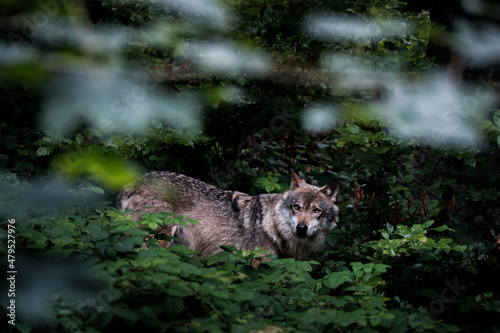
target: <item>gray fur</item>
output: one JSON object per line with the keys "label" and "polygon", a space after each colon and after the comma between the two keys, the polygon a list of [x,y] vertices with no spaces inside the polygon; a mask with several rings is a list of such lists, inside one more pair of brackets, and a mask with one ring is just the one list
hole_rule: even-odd
{"label": "gray fur", "polygon": [[[125,187],[117,198],[117,205],[120,210],[132,209],[132,219],[139,219],[140,214],[148,212],[171,212],[175,214],[197,219],[200,223],[185,227],[177,225],[162,232],[180,238],[189,248],[207,256],[220,252],[221,245],[233,245],[242,250],[254,250],[257,246],[269,250],[280,257],[289,257],[301,260],[306,259],[324,244],[328,235],[338,223],[338,208],[334,205],[339,185],[332,183],[321,188],[305,183],[292,170],[292,186],[289,190],[279,194],[265,194],[253,196],[234,191],[223,190],[193,178],[167,171],[148,173],[135,183]],[[299,237],[296,230],[299,223],[307,225],[307,234],[303,237]],[[300,205],[300,210],[293,209],[293,205]],[[162,246],[169,246],[168,242],[163,242]],[[318,208],[322,213],[317,213]]]}

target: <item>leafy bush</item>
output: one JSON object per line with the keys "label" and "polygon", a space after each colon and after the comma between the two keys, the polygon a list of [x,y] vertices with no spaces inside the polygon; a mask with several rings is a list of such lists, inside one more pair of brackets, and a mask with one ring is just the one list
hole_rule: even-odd
{"label": "leafy bush", "polygon": [[[447,61],[446,51],[474,63],[455,43],[463,37],[459,30],[433,23],[435,12],[407,10],[402,0],[364,1],[141,1],[87,0],[81,3],[50,1],[2,4],[2,41],[6,56],[0,59],[1,104],[4,116],[0,121],[0,237],[5,245],[13,236],[11,219],[15,219],[16,263],[19,271],[16,292],[17,315],[15,327],[2,320],[0,326],[19,332],[115,332],[146,327],[156,331],[208,331],[391,332],[498,331],[500,251],[499,196],[499,110],[484,111],[491,107],[496,83],[493,75],[470,80],[471,72],[464,76],[472,90],[434,69]],[[222,187],[252,193],[284,191],[289,185],[291,168],[310,183],[324,185],[335,179],[341,184],[337,201],[342,219],[325,245],[309,262],[276,257],[262,261],[263,249],[241,251],[228,244],[218,255],[203,259],[182,245],[161,249],[156,240],[169,239],[156,228],[174,223],[187,224],[196,221],[167,213],[143,214],[141,223],[131,219],[111,205],[120,187],[144,171],[171,169]],[[9,248],[0,246],[2,266],[10,263]],[[0,298],[4,312],[9,299]]]}
{"label": "leafy bush", "polygon": [[[156,226],[182,222],[183,217],[175,218],[162,214],[142,214],[143,222],[133,221],[122,212],[108,206],[98,209],[83,207],[78,211],[71,207],[47,217],[37,217],[19,224],[17,241],[26,251],[42,253],[44,258],[56,258],[64,271],[62,258],[69,259],[90,270],[94,278],[84,283],[96,286],[93,294],[90,290],[84,299],[74,299],[63,294],[52,294],[53,309],[44,319],[47,326],[33,327],[34,331],[43,330],[68,332],[93,329],[111,332],[148,326],[153,329],[175,331],[247,331],[251,329],[263,329],[271,324],[280,329],[294,328],[307,331],[329,331],[333,329],[357,329],[368,327],[384,330],[388,328],[402,332],[409,329],[454,330],[452,325],[431,321],[424,315],[408,314],[396,309],[387,309],[390,298],[383,296],[384,282],[383,276],[390,267],[381,263],[338,262],[329,274],[319,277],[310,276],[314,266],[321,264],[316,261],[299,262],[292,259],[273,259],[272,263],[264,261],[256,271],[252,265],[254,260],[261,260],[262,251],[239,251],[232,247],[210,258],[206,267],[190,256],[194,253],[181,244],[164,250],[151,239],[147,247],[142,246],[145,235],[158,233]],[[43,314],[25,306],[33,321]],[[15,326],[22,331],[31,331],[23,322]],[[37,294],[28,297],[42,297],[43,289],[36,289]],[[3,228],[2,239],[7,237]],[[70,279],[64,283],[77,283]]]}

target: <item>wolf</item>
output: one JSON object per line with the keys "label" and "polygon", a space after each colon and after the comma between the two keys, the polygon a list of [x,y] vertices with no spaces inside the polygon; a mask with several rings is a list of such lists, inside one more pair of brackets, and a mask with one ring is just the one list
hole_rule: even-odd
{"label": "wolf", "polygon": [[[168,171],[156,171],[147,174],[137,181],[124,187],[117,198],[117,207],[122,210],[132,209],[131,217],[136,221],[142,213],[170,212],[176,215],[181,215],[198,220],[199,224],[190,224],[189,226],[171,225],[160,232],[179,239],[191,249],[206,257],[222,251],[221,246],[234,245],[240,250],[253,250],[257,247],[268,250],[280,258],[293,258],[297,260],[306,260],[324,244],[329,233],[336,227],[339,220],[339,209],[335,204],[339,187],[337,181],[321,187],[308,184],[291,169],[292,180],[290,189],[281,193],[250,195],[238,191],[224,190],[187,176]],[[164,248],[171,245],[168,241],[159,241]]]}

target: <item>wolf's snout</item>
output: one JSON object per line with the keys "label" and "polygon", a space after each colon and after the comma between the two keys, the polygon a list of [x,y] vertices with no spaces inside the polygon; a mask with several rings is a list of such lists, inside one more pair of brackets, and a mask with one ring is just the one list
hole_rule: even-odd
{"label": "wolf's snout", "polygon": [[299,223],[296,228],[297,234],[300,238],[306,237],[307,229],[308,229],[307,225],[303,223]]}

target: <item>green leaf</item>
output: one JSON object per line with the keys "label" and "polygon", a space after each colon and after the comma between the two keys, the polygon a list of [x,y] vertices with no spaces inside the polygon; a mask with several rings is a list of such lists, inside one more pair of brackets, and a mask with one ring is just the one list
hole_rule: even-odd
{"label": "green leaf", "polygon": [[430,299],[435,299],[439,300],[441,298],[439,294],[439,293],[432,289],[423,289],[420,293],[421,295]]}
{"label": "green leaf", "polygon": [[464,159],[465,164],[470,166],[475,167],[476,165],[476,159],[472,157],[468,157]]}
{"label": "green leaf", "polygon": [[441,323],[441,326],[448,332],[459,332],[463,330],[459,327],[455,325],[447,323]]}
{"label": "green leaf", "polygon": [[336,289],[339,286],[351,280],[351,272],[347,271],[340,271],[342,272],[337,272],[326,275],[322,280],[324,285],[332,289]]}
{"label": "green leaf", "polygon": [[409,182],[413,182],[414,180],[414,176],[412,175],[407,175],[403,177],[403,182],[407,183]]}
{"label": "green leaf", "polygon": [[75,139],[78,144],[80,145],[82,144],[84,140],[84,136],[80,133],[77,134]]}
{"label": "green leaf", "polygon": [[[125,185],[137,179],[139,174],[135,167],[126,163],[119,159],[111,156],[100,153],[100,147],[89,148],[90,152],[83,152],[63,154],[55,160],[59,169],[65,171],[61,175],[77,177],[83,174],[88,174],[97,181],[103,185],[112,189],[120,189]],[[76,161],[69,164],[67,161],[72,161]]]}
{"label": "green leaf", "polygon": [[366,311],[362,309],[358,309],[351,312],[345,312],[341,315],[337,316],[337,321],[341,327],[347,327],[354,323],[356,323],[363,326],[366,325],[367,321],[366,316]]}
{"label": "green leaf", "polygon": [[360,129],[358,125],[352,123],[348,123],[347,125],[346,123],[346,127],[350,133],[354,134],[358,134],[360,131]]}
{"label": "green leaf", "polygon": [[223,251],[224,252],[220,252],[210,257],[207,263],[209,266],[220,261],[220,262],[224,262],[228,260],[232,255],[232,253],[231,252]]}
{"label": "green leaf", "polygon": [[81,240],[84,242],[95,242],[103,240],[108,238],[109,234],[107,231],[101,230],[97,230],[92,232],[87,235],[82,237]]}
{"label": "green leaf", "polygon": [[379,272],[380,273],[386,273],[388,268],[392,267],[391,266],[383,264],[378,264],[377,262],[374,267],[375,271]]}
{"label": "green leaf", "polygon": [[366,274],[370,274],[374,268],[375,264],[373,263],[369,263],[365,264],[362,268],[363,270]]}
{"label": "green leaf", "polygon": [[500,116],[494,115],[493,117],[493,121],[496,126],[499,127],[500,127]]}
{"label": "green leaf", "polygon": [[487,292],[485,292],[476,296],[476,302],[480,302],[484,300],[484,299],[488,299],[493,297],[493,292],[491,291]]}
{"label": "green leaf", "polygon": [[424,223],[422,226],[424,229],[430,228],[429,227],[434,224],[434,220],[430,220],[425,222]]}
{"label": "green leaf", "polygon": [[181,298],[173,297],[166,297],[164,303],[163,303],[167,317],[171,319],[175,319],[185,308],[183,301]]}
{"label": "green leaf", "polygon": [[105,193],[103,189],[99,187],[93,186],[86,186],[82,189],[88,190],[92,192],[100,194],[104,194]]}
{"label": "green leaf", "polygon": [[186,297],[190,295],[190,292],[184,287],[179,285],[173,284],[167,289],[166,288],[166,293],[171,296],[180,297]]}
{"label": "green leaf", "polygon": [[309,289],[302,289],[300,292],[300,294],[302,297],[306,302],[310,302],[314,300],[316,296],[313,290]]}
{"label": "green leaf", "polygon": [[364,265],[360,262],[352,262],[351,265],[353,269],[353,271],[360,271],[363,267]]}
{"label": "green leaf", "polygon": [[124,318],[127,322],[134,323],[138,322],[137,321],[140,317],[139,313],[132,311],[126,306],[122,306],[113,308],[113,313],[117,316]]}
{"label": "green leaf", "polygon": [[231,296],[231,299],[240,302],[253,300],[255,297],[254,293],[252,291],[237,289],[234,294],[234,295]]}
{"label": "green leaf", "polygon": [[116,148],[122,147],[125,143],[125,140],[120,136],[112,136],[112,137],[105,141],[104,142],[104,146]]}
{"label": "green leaf", "polygon": [[46,156],[50,154],[53,150],[53,148],[45,147],[39,147],[37,151],[37,156]]}
{"label": "green leaf", "polygon": [[191,224],[199,224],[199,222],[195,219],[187,218],[189,219],[185,219],[185,221]]}
{"label": "green leaf", "polygon": [[436,231],[441,232],[447,230],[454,230],[450,228],[446,225],[441,225],[443,226],[438,227],[435,229]]}

